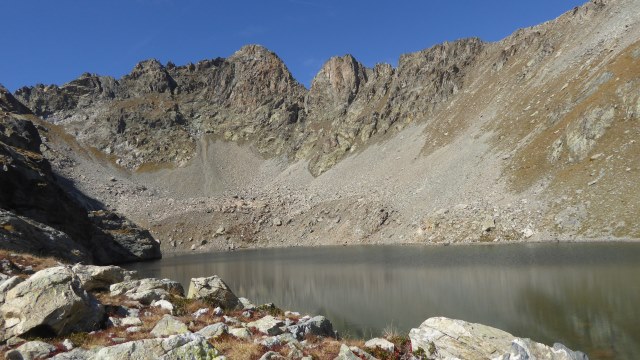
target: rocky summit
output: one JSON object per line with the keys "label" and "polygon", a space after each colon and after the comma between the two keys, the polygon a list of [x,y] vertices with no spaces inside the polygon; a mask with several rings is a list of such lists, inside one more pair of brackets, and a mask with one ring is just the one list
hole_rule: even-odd
{"label": "rocky summit", "polygon": [[[246,45],[231,56],[182,65],[145,60],[120,79],[88,73],[64,85],[38,85],[2,93],[3,145],[2,199],[3,247],[11,249],[51,249],[45,238],[55,237],[67,256],[105,263],[157,257],[162,252],[223,250],[254,247],[371,243],[417,243],[440,244],[478,242],[621,240],[640,239],[639,215],[640,145],[637,140],[640,129],[640,8],[635,0],[592,0],[552,21],[518,31],[501,41],[490,43],[474,38],[457,40],[401,56],[396,67],[384,63],[368,68],[351,55],[331,57],[322,67],[308,89],[296,81],[278,55],[259,45]],[[16,238],[30,238],[18,246]]]}

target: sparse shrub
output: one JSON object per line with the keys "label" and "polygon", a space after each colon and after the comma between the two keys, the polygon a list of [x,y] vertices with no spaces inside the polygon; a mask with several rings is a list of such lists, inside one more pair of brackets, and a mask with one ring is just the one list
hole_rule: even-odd
{"label": "sparse shrub", "polygon": [[276,306],[272,304],[264,304],[259,306],[255,309],[263,313],[266,313],[270,315],[275,317],[278,316],[282,316],[284,315],[284,311]]}

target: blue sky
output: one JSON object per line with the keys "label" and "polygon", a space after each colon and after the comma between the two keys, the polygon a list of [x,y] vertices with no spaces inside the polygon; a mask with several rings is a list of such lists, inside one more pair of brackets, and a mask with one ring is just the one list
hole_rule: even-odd
{"label": "blue sky", "polygon": [[12,91],[22,86],[40,83],[60,85],[88,72],[119,77],[129,72],[142,59],[155,58],[164,63],[170,60],[179,65],[217,57],[227,57],[245,44],[262,44],[282,58],[297,80],[308,86],[322,64],[332,56],[349,53],[369,67],[379,62],[396,64],[400,54],[420,50],[444,41],[476,36],[488,41],[495,41],[505,37],[517,29],[537,24],[555,18],[586,0],[414,0],[381,1],[373,0],[280,0],[223,1],[205,0],[112,0],[108,1],[60,0],[6,0],[0,7],[3,30],[0,55],[0,82]]}

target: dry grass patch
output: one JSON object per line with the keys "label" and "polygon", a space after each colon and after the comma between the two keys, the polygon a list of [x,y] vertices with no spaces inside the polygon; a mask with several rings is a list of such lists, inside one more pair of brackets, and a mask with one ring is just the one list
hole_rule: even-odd
{"label": "dry grass patch", "polygon": [[[0,250],[0,260],[7,260],[12,263],[16,265],[20,268],[31,266],[34,271],[38,271],[63,264],[65,263],[62,260],[51,257],[43,257],[35,255],[15,252],[11,251],[4,250]],[[6,225],[2,227],[6,230]]]}
{"label": "dry grass patch", "polygon": [[258,360],[267,350],[262,345],[244,341],[229,335],[224,335],[210,341],[210,343],[222,354],[231,360]]}
{"label": "dry grass patch", "polygon": [[338,354],[342,343],[338,341],[334,340],[327,340],[323,341],[319,341],[313,344],[313,346],[305,349],[304,351],[305,355],[310,356],[315,360],[333,360]]}

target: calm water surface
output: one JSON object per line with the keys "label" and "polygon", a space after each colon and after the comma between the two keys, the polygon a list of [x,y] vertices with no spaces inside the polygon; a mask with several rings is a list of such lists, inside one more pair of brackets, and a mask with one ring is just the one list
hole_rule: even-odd
{"label": "calm water surface", "polygon": [[443,316],[481,323],[505,330],[517,336],[526,337],[548,344],[558,341],[572,348],[584,351],[593,359],[640,359],[640,244],[533,244],[435,247],[407,246],[372,246],[274,249],[186,255],[170,257],[154,262],[136,264],[129,266],[147,276],[179,280],[187,289],[190,278],[216,274],[222,277],[237,295],[247,297],[255,303],[273,302],[281,308],[327,316],[343,335],[367,338],[378,335],[386,328],[392,326],[405,334],[429,317]]}

